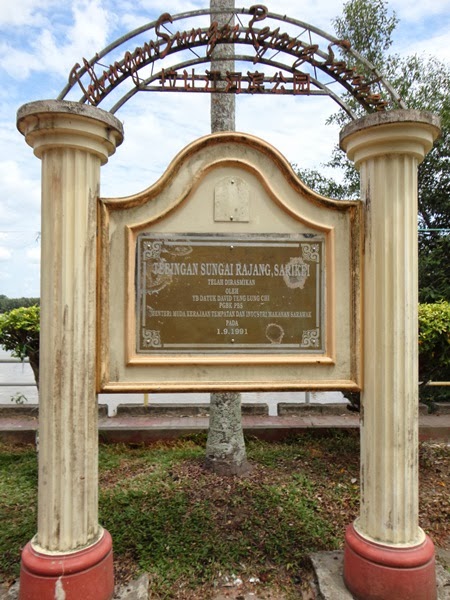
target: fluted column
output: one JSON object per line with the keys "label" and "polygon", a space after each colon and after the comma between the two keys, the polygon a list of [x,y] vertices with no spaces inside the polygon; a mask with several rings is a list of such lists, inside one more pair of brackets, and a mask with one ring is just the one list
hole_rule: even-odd
{"label": "fluted column", "polygon": [[96,276],[97,200],[99,192],[100,168],[122,140],[122,126],[116,118],[101,110],[71,102],[43,101],[26,105],[18,112],[18,127],[42,162],[41,288],[40,379],[40,439],[38,505],[38,531],[31,544],[33,551],[44,553],[70,553],[98,542],[104,534],[98,523],[98,449],[96,379]]}
{"label": "fluted column", "polygon": [[[361,199],[364,204],[365,224],[363,295],[363,380],[361,426],[361,503],[360,516],[347,534],[346,579],[348,587],[360,598],[433,598],[425,595],[401,596],[405,589],[381,591],[378,595],[368,595],[353,584],[355,570],[364,573],[362,585],[369,585],[368,575],[360,566],[352,570],[352,553],[359,544],[369,544],[362,552],[376,548],[413,549],[426,544],[426,537],[418,524],[418,308],[417,246],[417,167],[431,147],[439,132],[437,119],[431,115],[414,111],[393,111],[389,113],[371,115],[346,127],[341,134],[341,144],[361,174]],[[382,582],[384,576],[377,572],[375,579]],[[393,570],[388,560],[385,566]]]}
{"label": "fluted column", "polygon": [[364,353],[366,366],[364,371],[362,457],[364,484],[362,488],[361,512],[357,527],[374,539],[396,544],[415,544],[424,538],[418,526],[418,429],[417,308],[418,303],[417,288],[417,156],[394,155],[376,157],[361,166],[361,176],[371,196],[368,218],[377,223],[377,227],[368,227],[366,236],[364,313],[365,317]]}

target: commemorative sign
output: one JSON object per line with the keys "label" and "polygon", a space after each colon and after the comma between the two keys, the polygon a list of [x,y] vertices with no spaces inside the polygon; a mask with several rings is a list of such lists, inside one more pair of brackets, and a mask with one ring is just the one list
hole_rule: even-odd
{"label": "commemorative sign", "polygon": [[284,389],[359,389],[360,355],[359,264],[360,258],[360,203],[330,200],[317,195],[302,184],[283,157],[263,141],[245,134],[228,132],[204,137],[183,149],[157,184],[129,198],[101,198],[101,230],[98,309],[100,317],[99,346],[102,357],[99,374],[99,388],[102,392],[251,390]]}
{"label": "commemorative sign", "polygon": [[138,236],[137,249],[138,280],[137,291],[137,352],[146,354],[180,352],[284,352],[319,353],[324,351],[323,311],[324,307],[324,236],[311,234],[281,235],[182,235],[143,233]]}

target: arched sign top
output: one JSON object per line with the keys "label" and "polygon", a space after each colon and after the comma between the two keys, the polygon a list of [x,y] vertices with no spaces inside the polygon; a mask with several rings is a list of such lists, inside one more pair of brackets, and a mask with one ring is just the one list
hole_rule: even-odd
{"label": "arched sign top", "polygon": [[[128,33],[115,41],[89,60],[82,58],[83,65],[77,63],[70,72],[68,83],[57,99],[66,99],[78,89],[83,92],[79,102],[97,106],[108,98],[111,105],[109,111],[114,113],[139,91],[253,94],[328,95],[344,109],[352,119],[357,116],[345,100],[351,94],[368,113],[406,107],[395,91],[373,65],[352,49],[348,41],[339,39],[307,23],[270,12],[264,5],[256,5],[249,8],[233,9],[232,14],[236,22],[219,26],[216,20],[209,24],[210,8],[171,15],[165,12],[158,19]],[[234,44],[236,70],[223,72],[214,69],[214,65],[202,72],[196,70],[198,66],[211,63],[214,47],[223,43]],[[169,60],[175,54],[181,59],[175,64]],[[122,83],[127,88],[124,94],[117,90]],[[131,42],[136,45],[132,48],[123,49]],[[215,15],[231,11],[215,11]],[[280,21],[285,25],[282,31]]]}

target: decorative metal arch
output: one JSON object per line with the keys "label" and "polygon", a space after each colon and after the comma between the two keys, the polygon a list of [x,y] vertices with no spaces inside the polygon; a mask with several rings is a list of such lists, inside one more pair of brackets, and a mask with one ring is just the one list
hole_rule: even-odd
{"label": "decorative metal arch", "polygon": [[[328,95],[353,119],[357,117],[345,98],[350,93],[367,112],[379,111],[406,107],[399,96],[373,65],[352,49],[348,41],[339,39],[313,26],[298,20],[269,12],[264,5],[256,5],[249,8],[233,9],[231,13],[237,22],[234,26],[231,15],[228,24],[220,27],[216,21],[201,27],[192,27],[190,20],[212,15],[210,8],[186,12],[172,16],[167,13],[119,38],[89,60],[83,59],[83,67],[78,62],[70,72],[68,83],[57,98],[64,99],[79,85],[83,96],[77,101],[97,106],[126,81],[129,89],[115,101],[109,110],[114,113],[139,91],[187,92],[316,95]],[[193,67],[212,62],[211,54],[216,45],[225,43],[232,44],[237,48],[253,48],[253,53],[235,53],[234,60],[238,65],[242,63],[268,67],[268,72],[248,71],[245,75],[240,71],[222,73],[211,69],[199,74]],[[149,32],[153,34],[134,48],[118,55],[117,50],[132,40],[137,41]],[[188,28],[175,31],[169,28],[179,21],[188,21]],[[181,61],[175,64],[168,64],[170,56],[180,53]],[[281,32],[279,22],[286,24],[290,30]],[[215,10],[214,14],[230,14],[229,10]],[[331,89],[337,83],[339,89]]]}

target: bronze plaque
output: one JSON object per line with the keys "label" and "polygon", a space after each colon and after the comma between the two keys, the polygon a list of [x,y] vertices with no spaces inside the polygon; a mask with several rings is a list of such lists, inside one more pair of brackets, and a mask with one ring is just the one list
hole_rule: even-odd
{"label": "bronze plaque", "polygon": [[141,233],[137,240],[137,292],[136,296],[137,352],[143,354],[216,353],[325,353],[324,329],[325,297],[325,240],[322,234],[247,234],[243,235],[215,234],[173,234]]}

